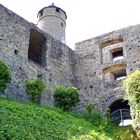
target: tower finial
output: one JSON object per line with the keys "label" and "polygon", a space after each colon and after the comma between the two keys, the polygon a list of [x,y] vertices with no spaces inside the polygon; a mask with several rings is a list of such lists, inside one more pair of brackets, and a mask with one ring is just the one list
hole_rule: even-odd
{"label": "tower finial", "polygon": [[54,2],[53,1],[52,6],[54,6]]}

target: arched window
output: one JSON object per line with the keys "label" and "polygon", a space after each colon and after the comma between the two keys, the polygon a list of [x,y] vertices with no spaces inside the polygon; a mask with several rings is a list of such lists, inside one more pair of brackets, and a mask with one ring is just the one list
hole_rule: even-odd
{"label": "arched window", "polygon": [[109,80],[121,80],[127,77],[126,69],[127,65],[125,64],[119,64],[115,65],[108,67],[104,69],[103,68],[104,78],[106,80],[106,75],[110,76],[107,78]]}
{"label": "arched window", "polygon": [[[117,39],[108,40],[106,41],[101,43],[99,47],[100,47],[100,60],[101,64],[102,64],[106,56],[103,55],[103,52],[104,48],[108,47],[112,45],[115,45],[119,43],[123,43],[123,39],[120,37]],[[115,57],[113,58],[117,57],[117,56],[122,54],[123,53],[120,49],[120,51],[117,52],[117,51],[112,54],[112,57]]]}

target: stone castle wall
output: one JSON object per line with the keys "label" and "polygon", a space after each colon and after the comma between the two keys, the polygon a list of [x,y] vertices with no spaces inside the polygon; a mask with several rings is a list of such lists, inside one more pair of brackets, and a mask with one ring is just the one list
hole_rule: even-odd
{"label": "stone castle wall", "polygon": [[[11,84],[7,87],[6,94],[7,98],[15,99],[24,101],[28,101],[28,97],[25,92],[24,85],[24,81],[29,78],[40,77],[46,81],[47,89],[43,95],[41,99],[41,104],[45,105],[46,104],[52,105],[53,103],[52,94],[52,90],[56,85],[60,85],[71,86],[75,85],[74,66],[74,52],[70,48],[58,41],[53,38],[39,29],[33,24],[28,22],[11,11],[0,5],[0,59],[3,59],[9,65],[12,72],[13,79]],[[29,57],[29,53],[33,54],[31,55],[37,54],[35,56],[39,55],[39,56],[43,63],[34,61],[35,60],[34,55],[32,61]],[[39,48],[42,47],[42,50],[40,54],[36,53],[40,50],[32,50],[33,47]],[[46,38],[43,44],[42,42],[42,38]],[[31,49],[28,49],[30,45]],[[40,46],[36,46],[36,44],[39,45]]]}
{"label": "stone castle wall", "polygon": [[[123,79],[117,80],[115,80],[113,74],[111,73],[116,73],[120,71],[121,70],[126,69],[126,75],[128,75],[132,72],[140,68],[140,62],[139,58],[140,54],[139,55],[140,49],[140,25],[135,25],[137,26],[133,26],[126,28],[122,29],[90,39],[76,44],[76,76],[78,83],[78,87],[82,98],[81,99],[81,103],[79,103],[79,108],[77,108],[81,110],[84,109],[83,106],[87,107],[87,104],[91,103],[95,103],[97,106],[97,108],[103,111],[106,111],[111,104],[115,101],[119,99],[122,99],[124,95],[123,86],[122,88],[123,83]],[[123,50],[123,58],[117,60],[113,60],[112,58],[112,54],[113,50],[115,50],[119,49],[122,48]]]}
{"label": "stone castle wall", "polygon": [[[77,87],[80,94],[80,101],[77,106],[76,110],[81,112],[85,111],[86,106],[90,103],[96,104],[96,106],[100,111],[106,112],[111,104],[117,100],[122,99],[124,95],[124,93],[122,85],[123,79],[117,79],[118,74],[124,74],[128,75],[135,70],[140,68],[140,25],[132,26],[112,32],[84,41],[77,43],[74,51],[64,44],[58,41],[49,35],[38,28],[34,24],[30,23],[6,8],[0,4],[0,59],[3,59],[8,64],[12,71],[13,80],[6,90],[5,93],[6,98],[14,99],[28,102],[29,98],[26,94],[24,86],[24,80],[35,77],[40,77],[46,81],[47,89],[43,94],[40,101],[42,105],[53,105],[52,91],[54,87],[58,85],[73,86]],[[117,59],[116,60],[115,56],[122,54],[121,58]]]}

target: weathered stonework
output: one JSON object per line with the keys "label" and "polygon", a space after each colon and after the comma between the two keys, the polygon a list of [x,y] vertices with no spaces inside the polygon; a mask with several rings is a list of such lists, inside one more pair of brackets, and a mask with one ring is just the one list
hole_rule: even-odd
{"label": "weathered stonework", "polygon": [[[40,77],[46,81],[47,89],[42,96],[40,102],[43,105],[53,105],[53,88],[58,85],[71,86],[75,86],[79,90],[80,96],[80,101],[75,109],[80,112],[85,111],[86,106],[90,103],[96,104],[96,107],[100,110],[106,113],[111,104],[115,101],[122,99],[124,95],[122,84],[123,79],[119,79],[121,75],[128,75],[135,70],[140,68],[140,63],[139,59],[140,55],[140,25],[132,26],[105,34],[88,40],[77,43],[75,47],[75,52],[66,45],[62,43],[45,32],[41,30],[32,23],[30,23],[6,8],[0,4],[0,59],[3,59],[8,64],[12,71],[12,82],[7,88],[4,95],[0,95],[12,99],[19,100],[24,102],[29,100],[29,98],[26,94],[24,86],[24,80],[35,77]],[[115,59],[120,55],[122,55],[120,59]],[[120,74],[118,77],[118,73]]]}
{"label": "weathered stonework", "polygon": [[[126,28],[122,29],[90,39],[76,44],[76,51],[75,49],[76,57],[76,75],[78,83],[78,87],[80,91],[81,97],[81,103],[79,106],[80,111],[82,109],[80,105],[86,106],[89,102],[94,103],[98,106],[101,110],[106,112],[107,108],[111,105],[112,101],[118,100],[122,98],[123,98],[124,92],[122,86],[122,81],[124,80],[115,80],[112,73],[118,73],[116,72],[122,69],[126,69],[126,75],[128,75],[140,67],[139,55],[140,49],[140,37],[139,39],[140,31],[140,25],[135,25],[137,26],[133,26]],[[118,48],[123,48],[123,58],[113,61],[111,57],[111,50],[115,49]]]}
{"label": "weathered stonework", "polygon": [[[11,11],[0,5],[0,58],[4,60],[10,67],[12,71],[13,80],[5,92],[6,92],[6,97],[9,98],[26,101],[28,100],[28,97],[25,92],[24,85],[24,80],[30,78],[41,76],[46,82],[47,86],[47,90],[43,95],[41,99],[41,104],[45,105],[46,104],[52,105],[53,104],[52,99],[52,89],[57,85],[73,86],[75,85],[74,66],[74,51],[69,48],[69,47],[53,38],[48,34],[42,31],[33,24],[28,22]],[[40,36],[40,34],[46,39],[44,44],[43,45],[46,52],[42,52],[41,56],[43,54],[44,54],[42,59],[46,59],[46,66],[45,64],[41,65],[28,58],[29,50],[30,38],[31,38],[30,34],[31,30],[35,30],[37,32],[32,32],[35,34],[33,38],[37,36]],[[33,50],[34,52],[32,53],[37,53]]]}

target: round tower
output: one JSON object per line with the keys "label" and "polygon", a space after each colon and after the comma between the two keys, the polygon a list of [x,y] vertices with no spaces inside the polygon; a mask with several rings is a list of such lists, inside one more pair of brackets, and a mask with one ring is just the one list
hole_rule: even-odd
{"label": "round tower", "polygon": [[61,42],[65,43],[65,32],[66,22],[67,16],[65,12],[66,11],[64,11],[60,8],[55,6],[53,2],[52,5],[43,8],[39,11],[37,16],[38,20],[37,26],[41,29],[49,34],[53,37]]}

